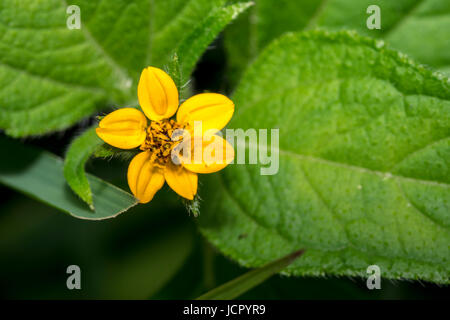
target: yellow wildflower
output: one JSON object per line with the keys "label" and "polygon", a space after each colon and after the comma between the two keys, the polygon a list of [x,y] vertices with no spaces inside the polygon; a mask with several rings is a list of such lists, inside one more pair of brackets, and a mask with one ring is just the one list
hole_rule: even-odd
{"label": "yellow wildflower", "polygon": [[[218,171],[227,166],[234,158],[234,151],[231,145],[221,137],[210,133],[220,131],[230,120],[234,112],[234,103],[228,98],[221,94],[209,93],[198,94],[188,99],[178,107],[179,103],[178,91],[174,82],[169,75],[159,68],[149,67],[142,72],[138,86],[138,97],[142,112],[134,108],[123,108],[112,112],[103,118],[96,129],[96,133],[103,141],[117,148],[128,149],[140,148],[141,152],[136,155],[129,164],[127,177],[130,190],[141,203],[149,202],[166,181],[171,188],[182,197],[192,200],[197,192],[198,178],[197,173],[210,173]],[[202,156],[200,161],[186,161],[186,156],[191,160],[193,154],[197,154],[195,149],[181,156],[185,159],[178,164],[173,161],[172,150],[184,140],[188,139],[203,150],[216,143],[224,148],[218,152],[212,151],[215,157],[219,157],[221,161],[210,161]],[[189,135],[181,135],[179,140],[173,139],[172,134],[178,129],[184,130]],[[201,130],[196,130],[195,123],[201,122]],[[178,109],[176,119],[169,119],[176,113]],[[151,119],[148,126],[147,118]]]}

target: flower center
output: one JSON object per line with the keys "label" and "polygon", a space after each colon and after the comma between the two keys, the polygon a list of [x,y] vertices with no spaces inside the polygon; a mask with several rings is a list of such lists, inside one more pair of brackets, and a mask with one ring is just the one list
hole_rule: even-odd
{"label": "flower center", "polygon": [[178,123],[174,120],[164,120],[160,121],[151,121],[150,125],[146,128],[147,134],[145,140],[139,148],[144,151],[148,150],[152,153],[151,161],[158,165],[162,167],[168,162],[171,157],[171,153],[173,148],[182,141],[182,135],[175,141],[172,140],[172,136],[175,130],[180,129],[185,129],[185,126]]}

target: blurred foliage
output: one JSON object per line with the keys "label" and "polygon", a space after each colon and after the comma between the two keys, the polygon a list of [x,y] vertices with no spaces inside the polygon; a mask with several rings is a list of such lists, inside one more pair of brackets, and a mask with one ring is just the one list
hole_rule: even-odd
{"label": "blurred foliage", "polygon": [[96,207],[94,211],[85,204],[69,189],[63,173],[63,160],[41,149],[26,146],[17,141],[0,135],[0,149],[9,150],[0,160],[0,182],[10,187],[25,193],[77,218],[96,220],[115,217],[137,204],[137,199],[127,192],[92,175],[83,176],[88,180],[94,191],[93,200]]}
{"label": "blurred foliage", "polygon": [[264,282],[272,276],[282,271],[291,264],[303,254],[305,250],[299,250],[279,259],[268,263],[260,268],[256,268],[242,275],[219,286],[203,294],[196,299],[198,300],[230,300],[235,299],[260,284]]}
{"label": "blurred foliage", "polygon": [[[168,205],[163,202],[170,194],[169,189],[159,195],[158,204],[151,208],[135,207],[126,214],[110,220],[95,222],[74,219],[31,199],[2,187],[0,191],[6,200],[1,203],[0,211],[0,297],[10,299],[104,299],[108,298],[163,299],[192,299],[209,290],[244,273],[246,269],[227,259],[207,245],[195,229],[195,225],[178,203]],[[450,298],[449,289],[426,283],[382,280],[382,290],[368,290],[365,286],[365,281],[357,278],[291,278],[276,276],[243,295],[239,299],[419,299]],[[82,290],[67,290],[66,285],[66,268],[74,263],[81,266]]]}
{"label": "blurred foliage", "polygon": [[[354,30],[363,35],[385,40],[388,45],[409,55],[420,62],[445,72],[450,72],[450,44],[448,32],[450,28],[450,2],[445,0],[357,0],[260,0],[256,0],[254,6],[225,31],[225,45],[228,55],[228,74],[234,87],[246,68],[270,42],[286,32],[323,28],[329,30]],[[367,8],[371,5],[376,5],[380,7],[381,29],[367,29],[366,20],[371,14],[367,13]]]}

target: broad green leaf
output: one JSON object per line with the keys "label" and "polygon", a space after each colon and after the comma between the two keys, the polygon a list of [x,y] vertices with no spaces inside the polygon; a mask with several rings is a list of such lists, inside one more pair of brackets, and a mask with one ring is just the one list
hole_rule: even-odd
{"label": "broad green leaf", "polygon": [[[180,44],[186,35],[198,25],[211,11],[223,6],[226,0],[126,0],[104,1],[78,0],[69,2],[58,0],[5,0],[0,2],[0,128],[15,137],[33,135],[64,129],[97,110],[110,105],[129,105],[137,102],[136,89],[139,76],[142,69],[149,65],[164,68],[169,61],[170,55]],[[81,29],[68,29],[66,23],[69,16],[66,12],[68,5],[78,5],[81,11]]]}
{"label": "broad green leaf", "polygon": [[93,205],[92,194],[84,168],[87,161],[95,150],[104,143],[97,135],[94,128],[90,128],[72,142],[66,154],[64,162],[64,176],[72,190],[84,201],[89,205],[92,210],[94,209]]}
{"label": "broad green leaf", "polygon": [[[382,277],[395,278],[422,279],[442,283],[450,283],[450,202],[450,86],[448,78],[414,63],[402,54],[385,48],[382,43],[347,32],[332,33],[317,31],[283,36],[270,45],[247,71],[233,98],[236,105],[236,113],[231,123],[230,128],[279,128],[279,151],[273,153],[279,157],[279,172],[274,175],[261,175],[260,169],[269,165],[231,165],[217,175],[211,175],[207,188],[212,194],[204,194],[203,211],[199,219],[203,233],[223,252],[247,267],[257,267],[300,248],[307,250],[303,257],[287,268],[285,273],[295,275],[326,275],[367,276],[366,269],[371,264],[380,265]],[[246,147],[253,151],[256,146],[247,142]]]}
{"label": "broad green leaf", "polygon": [[0,148],[8,151],[2,153],[0,160],[0,183],[19,191],[81,219],[98,220],[114,217],[137,204],[137,200],[130,194],[94,176],[88,174],[87,178],[92,189],[95,211],[91,211],[69,188],[64,178],[63,171],[63,160],[47,152],[23,145],[4,137],[0,137]]}
{"label": "broad green leaf", "polygon": [[[450,27],[450,2],[446,0],[380,0],[376,1],[368,0],[324,0],[320,1],[298,0],[294,1],[286,0],[256,0],[256,5],[249,10],[249,14],[238,19],[236,23],[230,26],[225,33],[225,42],[229,57],[230,71],[232,78],[236,81],[248,63],[254,59],[265,46],[285,32],[317,28],[338,29],[351,29],[368,36],[383,39],[391,46],[407,54],[421,62],[446,72],[450,71],[450,41],[448,41],[448,31]],[[381,29],[368,29],[366,23],[371,14],[367,13],[367,8],[372,5],[379,6],[381,14]]]}
{"label": "broad green leaf", "polygon": [[181,57],[181,69],[180,71],[182,75],[191,75],[196,63],[208,46],[226,26],[248,8],[253,5],[253,2],[246,2],[244,3],[239,3],[220,8],[213,12],[199,25],[186,37],[180,45],[177,51],[179,57]]}
{"label": "broad green leaf", "polygon": [[297,251],[285,257],[270,263],[260,268],[248,272],[243,275],[224,284],[198,297],[197,300],[230,300],[238,297],[249,290],[262,283],[270,277],[286,268],[290,264],[301,255],[304,251]]}

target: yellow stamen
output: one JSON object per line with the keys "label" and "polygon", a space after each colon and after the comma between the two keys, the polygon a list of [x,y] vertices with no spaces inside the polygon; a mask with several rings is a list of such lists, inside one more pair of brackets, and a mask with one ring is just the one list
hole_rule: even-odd
{"label": "yellow stamen", "polygon": [[150,160],[157,166],[164,167],[170,159],[171,153],[173,148],[183,140],[172,141],[172,135],[175,130],[180,129],[185,129],[185,125],[182,125],[173,120],[162,120],[160,121],[152,121],[148,127],[146,131],[146,137],[145,141],[141,144],[140,149],[144,151],[149,150],[152,155]]}

